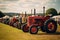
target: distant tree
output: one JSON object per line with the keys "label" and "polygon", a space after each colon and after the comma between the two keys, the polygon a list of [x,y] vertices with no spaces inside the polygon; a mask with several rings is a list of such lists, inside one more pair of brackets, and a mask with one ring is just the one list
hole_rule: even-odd
{"label": "distant tree", "polygon": [[0,18],[4,16],[5,16],[0,10]]}
{"label": "distant tree", "polygon": [[51,16],[54,16],[58,14],[56,9],[52,8],[48,8],[50,9],[46,10],[46,15],[51,14]]}

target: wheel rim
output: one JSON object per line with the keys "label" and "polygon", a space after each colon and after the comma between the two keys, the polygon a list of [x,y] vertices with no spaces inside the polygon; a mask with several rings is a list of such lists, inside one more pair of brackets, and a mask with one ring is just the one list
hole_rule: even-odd
{"label": "wheel rim", "polygon": [[32,27],[31,30],[32,33],[36,33],[37,29],[36,27]]}
{"label": "wheel rim", "polygon": [[53,29],[54,31],[55,24],[52,22],[51,21],[48,25],[48,30],[52,31]]}

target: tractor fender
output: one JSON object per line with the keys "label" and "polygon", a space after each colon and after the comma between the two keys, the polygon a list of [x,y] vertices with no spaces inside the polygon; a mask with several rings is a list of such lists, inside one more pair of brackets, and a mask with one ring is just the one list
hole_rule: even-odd
{"label": "tractor fender", "polygon": [[21,26],[21,30],[23,26],[27,25],[27,22],[26,24],[22,24]]}
{"label": "tractor fender", "polygon": [[52,19],[49,19],[45,21],[44,24],[45,25],[47,21],[53,20],[54,21],[57,23],[58,22]]}
{"label": "tractor fender", "polygon": [[35,25],[31,25],[30,27],[34,26],[38,28],[39,31],[40,27],[41,26]]}

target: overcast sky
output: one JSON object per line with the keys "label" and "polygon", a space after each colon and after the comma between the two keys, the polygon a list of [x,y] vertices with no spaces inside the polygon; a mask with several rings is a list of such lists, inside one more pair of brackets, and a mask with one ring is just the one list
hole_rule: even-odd
{"label": "overcast sky", "polygon": [[36,8],[38,13],[41,12],[39,13],[43,12],[43,8],[42,10],[43,6],[45,6],[47,10],[49,8],[55,8],[59,13],[60,9],[60,0],[0,0],[0,10],[3,12],[16,12],[20,13],[26,11],[28,12],[26,13],[30,13],[30,10]]}

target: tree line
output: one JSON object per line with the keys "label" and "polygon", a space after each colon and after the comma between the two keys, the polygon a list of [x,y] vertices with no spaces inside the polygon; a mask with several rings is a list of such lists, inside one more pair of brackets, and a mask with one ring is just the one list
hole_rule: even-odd
{"label": "tree line", "polygon": [[[60,15],[60,11],[59,14],[55,8],[49,8],[48,10],[47,8],[45,15],[52,15],[50,16]],[[3,14],[1,10],[0,12],[0,18],[4,16],[5,16],[4,12]]]}
{"label": "tree line", "polygon": [[0,12],[0,18],[5,16],[4,13],[3,14],[1,10]]}

